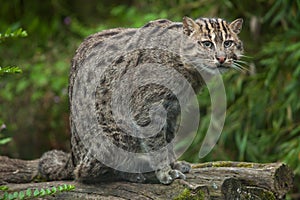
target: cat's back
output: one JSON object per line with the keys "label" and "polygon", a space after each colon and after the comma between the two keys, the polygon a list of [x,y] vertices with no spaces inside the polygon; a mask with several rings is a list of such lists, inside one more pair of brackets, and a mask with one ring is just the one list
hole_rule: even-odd
{"label": "cat's back", "polygon": [[[112,37],[116,37],[120,36],[120,40],[122,38],[122,34],[130,34],[134,35],[136,31],[140,28],[113,28],[112,29],[104,30],[89,36],[82,42],[76,51],[75,55],[72,60],[72,62],[79,60],[82,60],[89,49],[108,39]],[[167,19],[160,19],[152,21],[151,21],[147,23],[143,26],[141,28],[144,29],[150,28],[148,29],[151,30],[151,28],[165,29],[172,30],[180,32],[182,31],[182,23],[180,22],[174,22]],[[74,66],[75,63],[71,65]]]}

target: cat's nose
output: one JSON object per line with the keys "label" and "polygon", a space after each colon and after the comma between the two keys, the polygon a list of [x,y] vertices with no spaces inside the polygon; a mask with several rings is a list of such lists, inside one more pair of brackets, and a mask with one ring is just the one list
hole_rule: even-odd
{"label": "cat's nose", "polygon": [[216,56],[216,58],[220,64],[223,64],[225,62],[226,58],[225,56]]}

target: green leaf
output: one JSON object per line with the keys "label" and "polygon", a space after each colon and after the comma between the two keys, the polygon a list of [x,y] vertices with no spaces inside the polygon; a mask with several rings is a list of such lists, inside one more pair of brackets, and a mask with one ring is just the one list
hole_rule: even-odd
{"label": "green leaf", "polygon": [[15,199],[12,193],[9,193],[8,195],[8,199],[11,200]]}
{"label": "green leaf", "polygon": [[32,196],[32,192],[30,188],[29,187],[26,191],[26,195],[27,197],[31,197]]}
{"label": "green leaf", "polygon": [[3,186],[0,186],[0,190],[3,191],[5,191],[9,189],[9,187],[5,185],[1,185]]}
{"label": "green leaf", "polygon": [[69,191],[75,189],[75,186],[70,184],[68,185],[67,186],[67,190]]}
{"label": "green leaf", "polygon": [[52,189],[51,189],[53,194],[55,194],[57,192],[57,188],[56,187],[52,187]]}
{"label": "green leaf", "polygon": [[15,66],[6,66],[4,67],[0,67],[0,75],[9,74],[23,73],[22,72],[22,71],[19,67]]}
{"label": "green leaf", "polygon": [[40,191],[40,195],[38,196],[45,196],[46,194],[45,188],[44,190],[43,187]]}
{"label": "green leaf", "polygon": [[40,193],[38,189],[35,189],[33,195],[35,197],[39,196]]}
{"label": "green leaf", "polygon": [[59,191],[64,191],[64,190],[63,186],[59,185],[58,188]]}
{"label": "green leaf", "polygon": [[46,190],[46,194],[48,195],[52,194],[52,192],[48,187]]}
{"label": "green leaf", "polygon": [[25,192],[24,191],[20,191],[18,197],[20,199],[24,199],[25,197]]}
{"label": "green leaf", "polygon": [[18,197],[18,192],[14,192],[13,195],[14,199],[17,199]]}
{"label": "green leaf", "polygon": [[66,184],[64,184],[63,187],[64,190],[67,190],[68,189],[68,185]]}
{"label": "green leaf", "polygon": [[14,31],[13,32],[9,29],[6,30],[5,34],[0,34],[0,44],[3,40],[4,41],[7,39],[11,38],[26,37],[28,36],[27,32],[21,28],[18,29]]}
{"label": "green leaf", "polygon": [[0,139],[0,145],[3,145],[11,141],[13,139],[9,137],[10,138],[6,138]]}

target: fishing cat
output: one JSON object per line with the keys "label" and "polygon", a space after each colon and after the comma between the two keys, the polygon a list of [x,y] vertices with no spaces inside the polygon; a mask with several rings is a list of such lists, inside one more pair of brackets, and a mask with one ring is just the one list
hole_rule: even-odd
{"label": "fishing cat", "polygon": [[[112,85],[116,79],[143,62],[170,63],[169,65],[181,73],[190,82],[195,91],[199,90],[204,84],[199,72],[181,60],[180,56],[172,56],[158,49],[149,49],[133,51],[127,55],[118,57],[105,73],[99,77],[99,81],[94,94],[95,108],[97,119],[97,126],[101,127],[101,135],[105,135],[112,144],[107,145],[104,141],[91,136],[87,141],[83,141],[84,132],[75,126],[83,122],[76,120],[79,113],[76,106],[81,103],[76,101],[76,95],[84,94],[75,91],[76,82],[80,75],[79,71],[85,67],[91,67],[86,60],[90,58],[100,63],[104,60],[103,55],[109,51],[113,53],[123,46],[132,44],[123,38],[135,37],[136,29],[116,28],[100,32],[90,36],[78,48],[72,62],[70,77],[69,95],[71,108],[71,115],[70,119],[72,136],[71,141],[72,152],[69,154],[55,150],[47,152],[40,158],[39,169],[42,176],[49,180],[74,179],[84,182],[96,182],[108,179],[118,178],[136,182],[144,182],[156,180],[164,184],[169,184],[176,178],[185,178],[184,173],[190,172],[191,167],[187,162],[177,162],[171,146],[167,147],[167,155],[152,155],[152,159],[145,162],[152,171],[131,173],[114,169],[101,161],[94,154],[111,156],[120,165],[131,164],[129,159],[116,154],[112,151],[113,145],[129,152],[140,153],[151,153],[170,143],[175,136],[178,126],[177,121],[180,114],[180,106],[175,94],[168,90],[156,84],[150,84],[139,87],[130,100],[132,115],[138,126],[144,127],[151,123],[151,118],[149,112],[152,104],[161,104],[166,112],[166,123],[158,130],[157,134],[147,138],[140,138],[129,133],[133,128],[129,126],[124,129],[118,127],[112,111],[111,103],[114,90]],[[140,29],[144,31],[151,30],[148,36],[155,35],[153,31],[158,30],[163,32],[169,31],[184,36],[190,40],[199,55],[196,60],[202,70],[212,74],[218,72],[222,73],[231,68],[240,69],[238,62],[243,52],[243,45],[238,36],[242,27],[243,19],[237,19],[229,23],[219,18],[201,18],[194,20],[188,17],[184,17],[182,23],[163,19],[150,22]],[[113,39],[118,42],[108,47],[103,44]],[[98,148],[95,152],[88,148],[95,143]],[[189,54],[190,58],[196,57],[198,54]],[[142,36],[140,40],[147,41]],[[170,39],[166,37],[161,40]],[[89,76],[93,76],[93,72]]]}

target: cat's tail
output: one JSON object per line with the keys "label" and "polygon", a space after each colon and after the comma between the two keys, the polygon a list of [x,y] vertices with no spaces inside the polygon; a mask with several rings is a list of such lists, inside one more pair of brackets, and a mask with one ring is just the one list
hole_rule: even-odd
{"label": "cat's tail", "polygon": [[70,180],[74,179],[74,167],[72,162],[72,158],[70,153],[66,153],[62,151],[58,150],[53,150],[51,151],[45,152],[40,159],[38,168],[40,173],[41,177],[46,179],[47,180]]}

